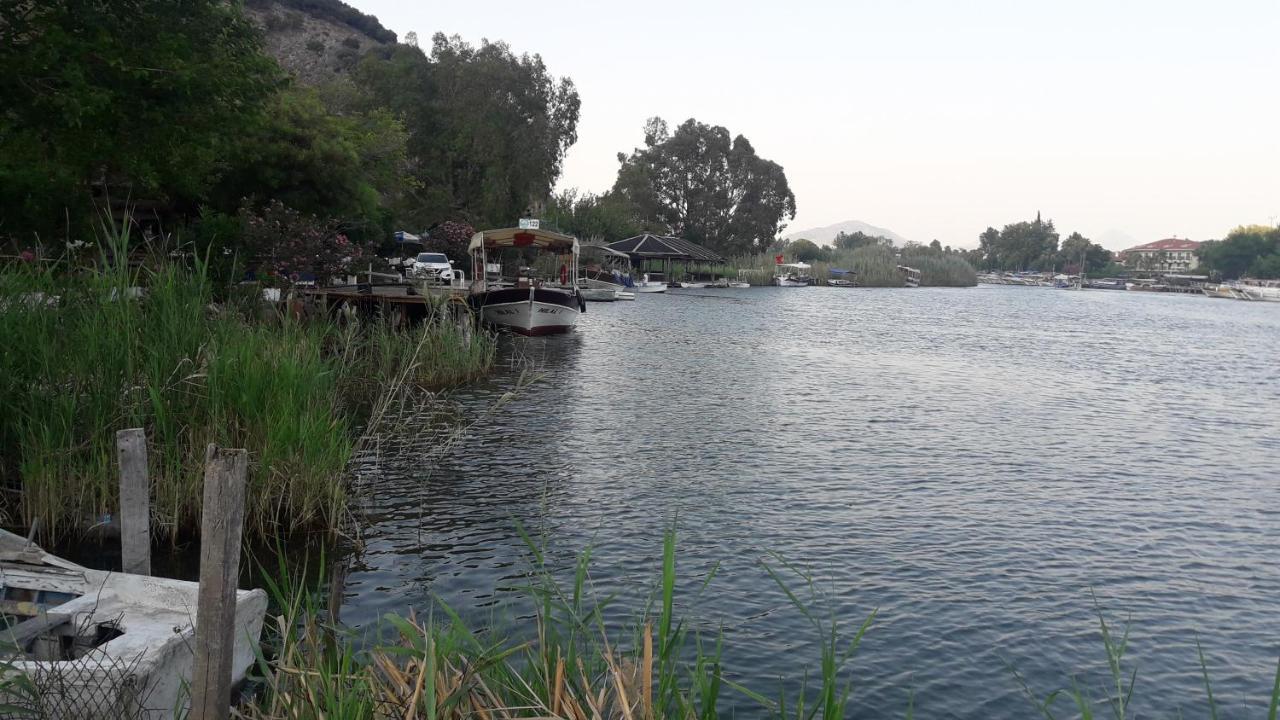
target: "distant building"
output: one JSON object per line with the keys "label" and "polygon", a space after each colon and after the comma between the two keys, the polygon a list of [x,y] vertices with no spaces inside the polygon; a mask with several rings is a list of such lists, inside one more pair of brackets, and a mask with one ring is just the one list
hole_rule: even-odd
{"label": "distant building", "polygon": [[1129,267],[1139,270],[1167,273],[1182,273],[1195,269],[1200,264],[1195,252],[1201,243],[1184,239],[1168,238],[1149,243],[1125,250],[1120,255],[1122,262]]}

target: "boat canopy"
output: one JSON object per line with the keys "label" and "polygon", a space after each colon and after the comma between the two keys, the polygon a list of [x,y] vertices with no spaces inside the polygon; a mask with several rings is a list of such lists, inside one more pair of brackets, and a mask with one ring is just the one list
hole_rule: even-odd
{"label": "boat canopy", "polygon": [[852,274],[856,274],[855,271],[845,269],[835,268],[830,268],[829,270],[830,274],[839,276]]}
{"label": "boat canopy", "polygon": [[477,232],[472,238],[469,245],[469,251],[473,252],[481,248],[494,249],[513,247],[519,248],[533,247],[555,251],[578,253],[579,243],[575,237],[547,230],[534,229],[507,228]]}
{"label": "boat canopy", "polygon": [[806,270],[812,267],[810,264],[802,262],[797,262],[795,263],[780,263],[776,264],[776,267],[785,267],[794,268],[802,270]]}

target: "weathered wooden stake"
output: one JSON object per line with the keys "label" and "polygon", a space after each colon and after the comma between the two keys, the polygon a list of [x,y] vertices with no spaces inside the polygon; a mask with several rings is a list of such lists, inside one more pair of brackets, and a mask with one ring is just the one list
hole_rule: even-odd
{"label": "weathered wooden stake", "polygon": [[120,517],[123,572],[150,576],[150,555],[151,543],[149,523],[150,519],[149,488],[146,437],[143,428],[135,428],[117,431],[118,462],[120,471]]}
{"label": "weathered wooden stake", "polygon": [[195,658],[192,683],[190,720],[225,720],[230,714],[232,667],[235,643],[235,598],[238,585],[238,567],[244,519],[244,504],[248,457],[244,449],[221,449],[210,443],[206,457],[202,519],[200,576],[195,643]]}

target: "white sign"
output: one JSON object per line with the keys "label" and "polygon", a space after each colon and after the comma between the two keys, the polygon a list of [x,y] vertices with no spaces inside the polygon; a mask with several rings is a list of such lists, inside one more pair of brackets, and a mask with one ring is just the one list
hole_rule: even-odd
{"label": "white sign", "polygon": [[538,219],[521,218],[519,221],[519,229],[540,229],[540,220]]}

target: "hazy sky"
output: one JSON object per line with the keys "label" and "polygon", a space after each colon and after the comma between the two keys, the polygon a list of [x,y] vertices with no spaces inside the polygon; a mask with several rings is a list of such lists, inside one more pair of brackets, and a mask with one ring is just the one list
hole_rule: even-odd
{"label": "hazy sky", "polygon": [[401,35],[416,30],[425,48],[434,32],[506,41],[518,52],[540,52],[552,73],[573,78],[583,99],[578,142],[569,152],[561,185],[600,193],[613,185],[617,154],[641,144],[644,119],[657,114],[674,126],[691,116],[748,136],[758,153],[785,166],[799,210],[788,231],[856,219],[892,229],[910,239],[971,247],[982,229],[1044,214],[1065,234],[1076,230],[1113,248],[1173,236],[1209,240],[1238,224],[1280,222],[1280,0],[1153,1],[919,0],[828,2],[576,2],[571,0],[450,2],[347,0]]}

